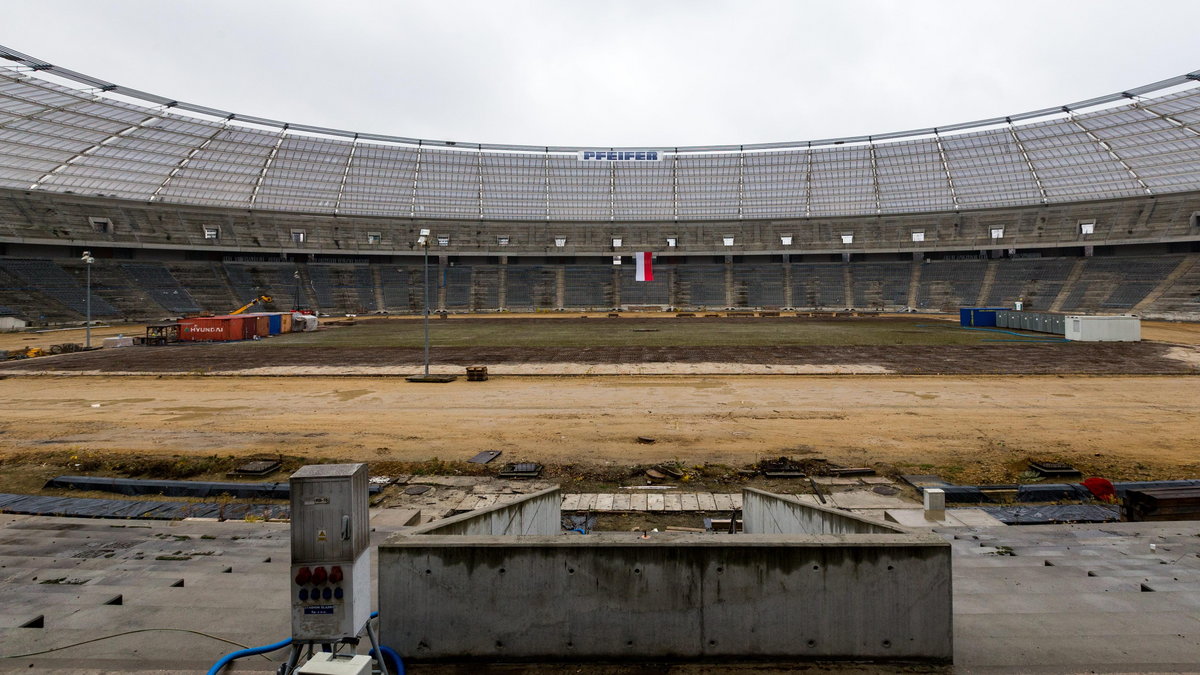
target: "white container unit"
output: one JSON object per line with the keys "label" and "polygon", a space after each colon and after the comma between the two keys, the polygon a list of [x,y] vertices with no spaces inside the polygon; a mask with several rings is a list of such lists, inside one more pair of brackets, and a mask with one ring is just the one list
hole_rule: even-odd
{"label": "white container unit", "polygon": [[1135,342],[1141,340],[1140,329],[1140,318],[1136,316],[1082,316],[1072,315],[1065,317],[1065,336],[1068,340],[1079,341],[1112,341]]}

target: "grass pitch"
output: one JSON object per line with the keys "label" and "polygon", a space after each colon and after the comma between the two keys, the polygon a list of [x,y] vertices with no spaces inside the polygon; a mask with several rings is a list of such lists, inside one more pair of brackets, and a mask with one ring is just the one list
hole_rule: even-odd
{"label": "grass pitch", "polygon": [[[998,341],[1040,340],[1048,337],[1030,333],[1026,339],[1005,333],[962,329],[956,323],[925,318],[886,318],[822,319],[786,317],[774,318],[548,318],[542,319],[480,318],[430,319],[430,344],[441,347],[753,347],[935,345],[975,345]],[[363,321],[354,326],[332,327],[317,333],[286,334],[255,344],[264,348],[303,347],[419,347],[423,345],[423,329],[421,320],[378,320]]]}

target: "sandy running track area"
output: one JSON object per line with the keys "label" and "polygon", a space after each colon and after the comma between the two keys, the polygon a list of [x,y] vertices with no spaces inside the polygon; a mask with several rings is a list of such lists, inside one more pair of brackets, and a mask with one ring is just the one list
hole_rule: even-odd
{"label": "sandy running track area", "polygon": [[[848,465],[890,464],[912,472],[941,472],[960,482],[1002,480],[1028,457],[1069,461],[1089,473],[1137,478],[1200,478],[1200,457],[1195,430],[1200,414],[1200,379],[1188,377],[990,376],[968,377],[838,376],[646,376],[494,378],[485,383],[411,384],[397,378],[313,377],[309,378],[117,377],[11,377],[0,380],[0,456],[52,450],[126,452],[139,455],[280,453],[305,457],[363,460],[464,460],[482,449],[504,450],[504,460],[633,464],[672,460],[740,465],[777,455],[819,456]],[[655,444],[638,444],[637,436],[654,437]]]}

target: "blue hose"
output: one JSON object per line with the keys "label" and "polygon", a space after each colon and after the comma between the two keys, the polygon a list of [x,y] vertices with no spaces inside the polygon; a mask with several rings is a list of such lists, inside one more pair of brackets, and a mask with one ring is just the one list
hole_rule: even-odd
{"label": "blue hose", "polygon": [[250,648],[231,653],[224,656],[219,660],[208,670],[207,675],[216,675],[229,664],[233,661],[240,658],[268,653],[291,645],[292,640],[290,637],[273,644]]}
{"label": "blue hose", "polygon": [[[381,645],[380,650],[384,658],[387,662],[389,673],[392,675],[405,675],[405,670],[404,665],[399,655],[391,648],[385,645]],[[375,652],[372,648],[368,653],[370,656],[375,657]]]}
{"label": "blue hose", "polygon": [[[287,638],[276,643],[242,650],[225,655],[210,668],[206,675],[216,675],[234,660],[248,656],[253,656],[268,653],[291,645],[293,639]],[[384,658],[389,659],[389,671],[397,675],[404,675],[405,671],[403,663],[397,652],[385,645],[381,645],[380,650]],[[369,619],[375,619],[380,614],[376,611],[371,613]],[[375,656],[373,649],[367,653],[371,656]]]}

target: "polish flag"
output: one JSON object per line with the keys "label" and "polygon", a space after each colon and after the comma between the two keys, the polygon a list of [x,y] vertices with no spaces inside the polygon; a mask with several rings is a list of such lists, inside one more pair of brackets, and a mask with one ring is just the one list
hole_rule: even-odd
{"label": "polish flag", "polygon": [[636,268],[636,281],[653,281],[652,260],[653,252],[639,252],[635,254]]}

